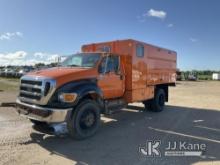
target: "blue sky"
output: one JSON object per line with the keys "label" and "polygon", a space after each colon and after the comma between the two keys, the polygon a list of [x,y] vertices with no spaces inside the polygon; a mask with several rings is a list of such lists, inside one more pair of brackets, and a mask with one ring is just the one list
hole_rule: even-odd
{"label": "blue sky", "polygon": [[138,1],[128,0],[50,0],[0,0],[0,65],[7,64],[17,64],[43,62],[49,62],[59,55],[65,55],[74,53],[80,50],[80,46],[85,43],[98,42],[111,40],[132,38],[153,44],[172,49],[178,52],[178,67],[184,70],[189,69],[216,69],[220,70],[220,1],[216,0],[209,1],[205,0],[140,0]]}

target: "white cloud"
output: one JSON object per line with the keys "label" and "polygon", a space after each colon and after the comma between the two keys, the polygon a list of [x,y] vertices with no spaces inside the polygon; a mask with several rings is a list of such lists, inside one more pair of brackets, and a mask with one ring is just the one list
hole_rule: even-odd
{"label": "white cloud", "polygon": [[26,57],[27,53],[24,51],[19,51],[12,53],[0,54],[0,59],[9,60],[24,59]]}
{"label": "white cloud", "polygon": [[18,52],[10,53],[6,53],[4,54],[0,53],[0,65],[22,65],[22,64],[24,60],[27,55],[28,54],[24,51],[16,51]]}
{"label": "white cloud", "polygon": [[18,52],[10,53],[4,53],[6,54],[0,53],[0,65],[23,65],[23,62],[27,55],[27,52],[23,51],[16,51]]}
{"label": "white cloud", "polygon": [[35,54],[34,52],[34,57],[37,58],[47,60],[45,61],[50,63],[53,62],[57,62],[58,61],[58,57],[61,55],[56,54],[52,54],[40,52],[36,52]]}
{"label": "white cloud", "polygon": [[42,58],[41,59],[45,56],[45,53],[40,52],[36,52],[35,54],[34,52],[34,57],[38,58]]}
{"label": "white cloud", "polygon": [[43,60],[35,59],[28,59],[22,62],[24,63],[21,65],[34,65],[40,63],[49,64],[49,63]]}
{"label": "white cloud", "polygon": [[144,16],[155,17],[161,19],[165,19],[167,15],[168,14],[164,11],[160,10],[161,11],[158,10],[150,9],[148,12],[143,15]]}
{"label": "white cloud", "polygon": [[193,42],[198,42],[198,39],[194,38],[190,38],[190,41]]}
{"label": "white cloud", "polygon": [[14,34],[20,37],[23,37],[23,33],[20,32],[17,32]]}
{"label": "white cloud", "polygon": [[171,23],[166,26],[170,28],[171,28],[175,25]]}
{"label": "white cloud", "polygon": [[[146,13],[142,14],[141,16],[137,16],[137,20],[142,23],[145,22],[147,17],[153,17],[158,18],[162,20],[164,20],[166,18],[167,14],[165,11],[159,10],[151,9]],[[171,27],[173,25],[172,23]]]}
{"label": "white cloud", "polygon": [[9,33],[11,32],[5,32],[7,33],[0,34],[0,40],[10,40],[15,37],[23,37],[23,33],[19,32],[15,32]]}
{"label": "white cloud", "polygon": [[59,54],[52,54],[48,53],[38,52],[31,54],[28,53],[24,51],[16,51],[18,52],[10,53],[0,53],[0,66],[15,65],[34,65],[38,63],[51,64],[49,63],[57,62],[58,60]]}
{"label": "white cloud", "polygon": [[52,62],[57,62],[58,60],[59,55],[57,54],[52,54],[54,55],[50,55],[46,60],[51,63]]}

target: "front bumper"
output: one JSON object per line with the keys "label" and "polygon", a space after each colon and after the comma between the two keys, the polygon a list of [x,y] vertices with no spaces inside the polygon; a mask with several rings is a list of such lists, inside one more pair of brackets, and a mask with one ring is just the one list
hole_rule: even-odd
{"label": "front bumper", "polygon": [[65,122],[68,117],[69,113],[72,109],[73,108],[60,109],[43,107],[41,106],[33,105],[22,102],[18,99],[16,101],[16,109],[17,111],[20,115],[25,117],[31,119],[44,122],[51,123],[56,123]]}

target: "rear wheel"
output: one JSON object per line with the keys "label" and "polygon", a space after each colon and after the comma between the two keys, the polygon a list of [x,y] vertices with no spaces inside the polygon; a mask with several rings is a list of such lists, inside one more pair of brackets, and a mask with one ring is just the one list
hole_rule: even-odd
{"label": "rear wheel", "polygon": [[152,109],[152,105],[151,104],[152,100],[145,100],[147,101],[143,101],[144,107],[145,105],[145,110],[151,110]]}
{"label": "rear wheel", "polygon": [[69,120],[67,121],[67,125],[69,133],[72,137],[79,140],[84,139],[91,136],[95,134],[99,127],[100,123],[100,109],[98,105],[95,101],[91,100],[85,100],[81,102],[75,109]]}
{"label": "rear wheel", "polygon": [[165,93],[163,89],[157,89],[156,92],[155,96],[152,100],[148,100],[143,102],[145,106],[145,109],[150,110],[156,112],[160,112],[164,110],[165,100]]}

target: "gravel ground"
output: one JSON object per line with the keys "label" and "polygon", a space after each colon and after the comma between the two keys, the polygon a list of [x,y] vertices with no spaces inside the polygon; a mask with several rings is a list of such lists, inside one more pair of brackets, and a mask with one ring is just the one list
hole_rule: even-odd
{"label": "gravel ground", "polygon": [[[202,81],[200,82],[178,82],[177,87],[170,87],[170,99],[164,112],[159,113],[147,112],[143,112],[143,105],[139,103],[133,104],[122,110],[108,117],[103,117],[103,123],[98,133],[94,136],[88,139],[81,141],[77,141],[73,140],[66,135],[61,137],[42,133],[34,130],[31,123],[27,120],[18,116],[13,108],[0,108],[0,164],[16,165],[25,164],[54,164],[76,164],[80,165],[91,164],[110,164],[136,164],[140,165],[153,164],[165,164],[169,165],[184,164],[220,164],[220,122],[219,118],[220,114],[220,82]],[[180,157],[164,156],[164,152],[169,142],[176,142],[198,143],[206,145],[206,149],[202,156],[198,157]],[[149,157],[145,156],[139,152],[139,146],[145,147],[147,140],[160,140],[161,144],[159,148],[161,152],[161,157]],[[14,101],[16,97],[16,91],[0,91],[0,102],[8,101],[9,102]]]}

